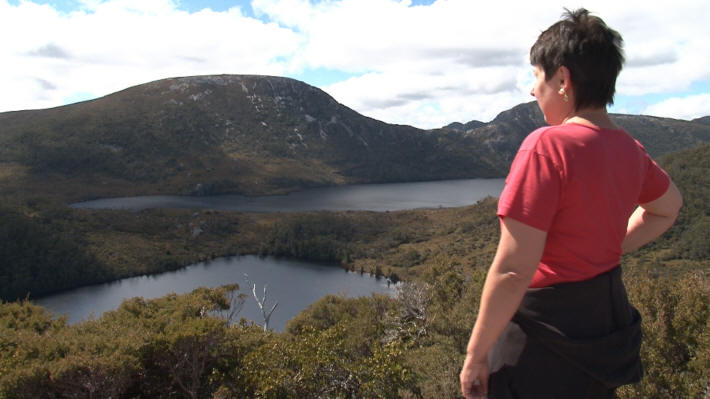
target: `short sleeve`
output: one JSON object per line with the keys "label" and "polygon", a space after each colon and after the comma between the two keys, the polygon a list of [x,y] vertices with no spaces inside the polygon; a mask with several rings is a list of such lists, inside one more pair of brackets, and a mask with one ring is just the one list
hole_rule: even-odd
{"label": "short sleeve", "polygon": [[644,179],[638,201],[641,204],[650,202],[657,199],[665,193],[670,185],[670,179],[667,173],[653,161],[649,155],[644,150],[646,169]]}
{"label": "short sleeve", "polygon": [[499,200],[498,207],[498,215],[509,217],[535,228],[545,231],[549,230],[557,211],[560,198],[562,179],[559,169],[548,157],[539,154],[532,150],[520,150],[512,163],[510,172],[506,179],[506,183]]}

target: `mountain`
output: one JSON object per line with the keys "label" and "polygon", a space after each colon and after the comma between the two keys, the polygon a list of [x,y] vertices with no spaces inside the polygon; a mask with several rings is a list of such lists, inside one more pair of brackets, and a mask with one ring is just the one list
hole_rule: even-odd
{"label": "mountain", "polygon": [[611,114],[612,118],[616,124],[625,129],[633,136],[641,142],[652,157],[658,157],[662,155],[693,147],[705,142],[710,142],[710,125],[696,122],[640,115]]}
{"label": "mountain", "polygon": [[[618,125],[642,143],[651,156],[655,157],[693,147],[705,142],[710,142],[710,119],[704,119],[688,121],[640,115],[610,114],[611,119]],[[466,135],[472,137],[508,162],[512,160],[521,142],[532,130],[545,125],[543,116],[535,101],[518,105],[509,110],[501,112],[494,120],[481,126],[465,131]]]}
{"label": "mountain", "polygon": [[528,134],[537,128],[545,126],[545,122],[542,114],[535,101],[518,105],[497,115],[491,122],[466,132],[467,136],[471,137],[499,156],[506,165],[509,165],[522,141]]}
{"label": "mountain", "polygon": [[710,116],[707,116],[698,118],[692,120],[692,122],[699,123],[703,124],[710,125]]}
{"label": "mountain", "polygon": [[475,120],[465,123],[454,122],[442,128],[445,129],[454,130],[464,132],[477,128],[486,124],[486,123]]}
{"label": "mountain", "polygon": [[[366,117],[339,103],[322,90],[289,78],[251,75],[217,75],[165,79],[133,87],[95,100],[49,109],[0,113],[0,193],[30,196],[51,196],[68,202],[101,197],[159,194],[193,194],[239,193],[249,195],[283,193],[308,187],[342,184],[388,182],[504,176],[520,143],[529,132],[545,123],[535,102],[519,105],[501,113],[491,122],[455,123],[439,129],[423,130],[409,126],[389,124]],[[710,124],[643,116],[613,115],[614,120],[641,140],[652,155],[656,156],[710,140]]]}
{"label": "mountain", "polygon": [[423,130],[408,126],[387,124],[361,115],[336,101],[323,91],[295,80],[282,77],[222,75],[166,79],[134,87],[99,99],[51,109],[2,113],[0,117],[0,185],[11,191],[47,192],[50,186],[52,193],[73,200],[102,196],[168,193],[201,194],[232,192],[247,194],[277,193],[313,186],[366,182],[382,182],[500,176],[504,169],[486,149],[479,150],[473,140],[451,130]]}

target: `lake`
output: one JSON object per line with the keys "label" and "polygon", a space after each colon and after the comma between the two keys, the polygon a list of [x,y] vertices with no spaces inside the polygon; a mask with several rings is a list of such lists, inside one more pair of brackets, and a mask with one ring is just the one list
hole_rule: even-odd
{"label": "lake", "polygon": [[199,197],[185,196],[144,196],[101,199],[72,204],[74,208],[140,210],[150,208],[180,208],[213,209],[246,212],[291,212],[324,210],[331,211],[361,210],[366,211],[392,211],[408,209],[450,207],[458,207],[472,204],[488,196],[498,197],[504,185],[504,179],[466,179],[425,182],[373,184],[362,184],[309,189],[284,195],[251,197],[236,195],[224,195]]}
{"label": "lake", "polygon": [[[97,317],[106,311],[117,308],[124,299],[134,297],[155,298],[171,293],[187,293],[200,286],[213,287],[236,282],[248,296],[240,316],[261,323],[262,317],[244,279],[245,272],[257,286],[257,294],[261,295],[264,284],[268,284],[268,297],[279,304],[270,321],[270,327],[281,332],[289,320],[309,305],[326,294],[342,294],[352,297],[391,292],[386,280],[346,271],[339,266],[252,256],[244,256],[196,264],[177,271],[148,276],[129,278],[110,283],[84,287],[32,301],[59,314],[66,314],[71,324],[86,319],[92,314]],[[75,208],[140,210],[150,208],[188,208],[213,209],[246,212],[270,212],[367,210],[379,212],[423,208],[457,207],[470,205],[488,196],[498,197],[504,185],[504,179],[467,179],[426,182],[352,185],[311,189],[286,195],[254,197],[227,195],[203,197],[167,196],[149,196],[102,199],[73,204]]]}
{"label": "lake", "polygon": [[53,311],[57,315],[66,314],[70,323],[76,323],[87,319],[92,315],[98,318],[103,312],[116,309],[124,299],[140,296],[147,299],[161,297],[170,293],[185,294],[199,287],[215,287],[231,283],[239,284],[239,292],[247,295],[243,308],[236,318],[243,317],[261,324],[263,319],[249,286],[244,277],[246,273],[250,281],[256,285],[256,293],[261,299],[265,283],[267,287],[267,309],[278,301],[278,306],[271,317],[269,327],[277,331],[283,331],[287,322],[316,300],[328,294],[344,295],[348,297],[369,296],[373,293],[389,294],[393,291],[385,278],[376,278],[371,275],[348,271],[337,265],[330,265],[249,255],[229,258],[218,258],[211,261],[195,264],[179,270],[156,275],[128,278],[113,282],[89,286],[33,300],[34,303]]}

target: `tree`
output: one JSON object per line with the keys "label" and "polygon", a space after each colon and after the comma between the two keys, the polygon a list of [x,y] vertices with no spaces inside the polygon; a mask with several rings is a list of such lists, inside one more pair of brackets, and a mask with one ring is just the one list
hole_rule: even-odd
{"label": "tree", "polygon": [[244,274],[246,282],[252,287],[251,291],[254,298],[261,312],[263,320],[263,329],[265,332],[268,331],[268,327],[270,318],[274,311],[278,305],[278,302],[275,302],[271,309],[267,311],[266,298],[267,300],[267,285],[264,285],[263,292],[261,299],[257,296],[256,291],[256,284],[250,281],[247,274]]}

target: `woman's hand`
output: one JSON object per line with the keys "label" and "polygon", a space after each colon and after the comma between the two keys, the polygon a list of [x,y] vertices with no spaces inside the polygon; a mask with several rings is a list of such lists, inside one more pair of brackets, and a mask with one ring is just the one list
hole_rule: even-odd
{"label": "woman's hand", "polygon": [[487,364],[487,357],[479,361],[475,360],[472,354],[467,354],[460,376],[461,387],[463,396],[467,399],[484,399],[487,397],[489,372]]}
{"label": "woman's hand", "polygon": [[487,364],[487,354],[517,310],[528,286],[534,275],[543,252],[547,233],[505,216],[501,224],[501,236],[497,251],[483,287],[478,315],[466,349],[467,355],[460,377],[462,392],[466,399],[485,398],[488,392],[489,371]]}

